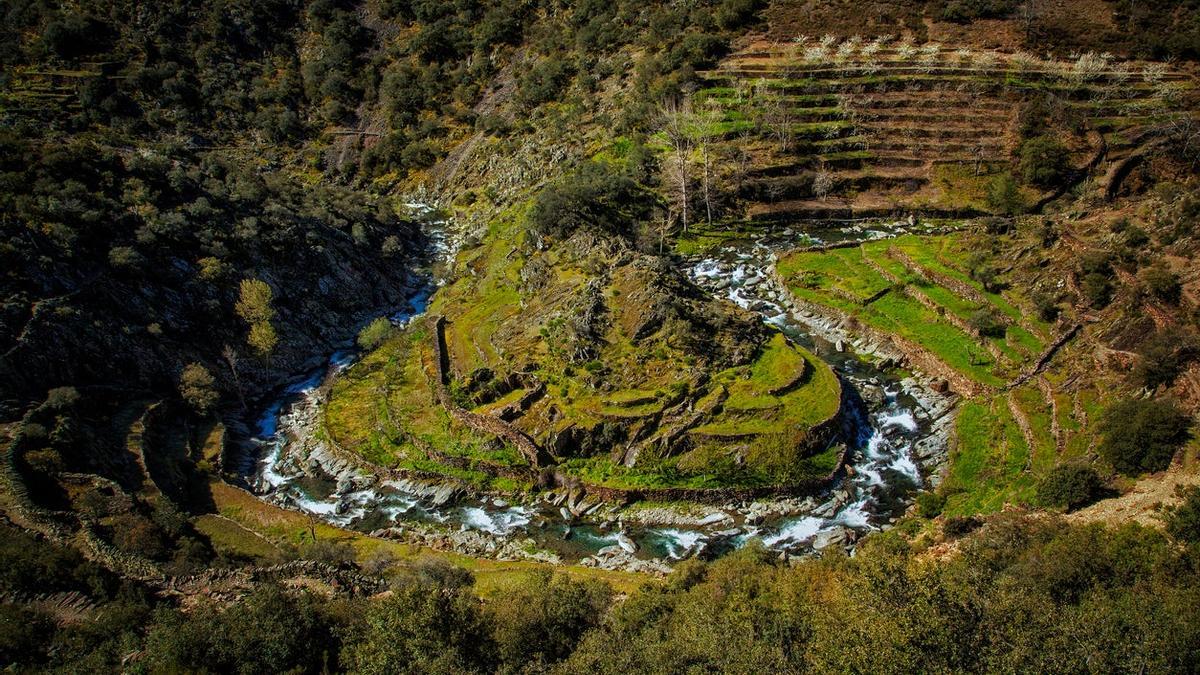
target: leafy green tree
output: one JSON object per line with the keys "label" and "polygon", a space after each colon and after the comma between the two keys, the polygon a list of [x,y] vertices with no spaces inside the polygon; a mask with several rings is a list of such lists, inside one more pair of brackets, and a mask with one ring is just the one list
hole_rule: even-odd
{"label": "leafy green tree", "polygon": [[1181,486],[1176,486],[1175,495],[1181,498],[1181,503],[1169,508],[1166,513],[1166,530],[1175,540],[1192,544],[1200,542],[1200,486]]}
{"label": "leafy green tree", "polygon": [[263,322],[252,324],[250,330],[248,338],[248,342],[260,358],[266,359],[272,354],[278,342],[278,337],[274,326],[269,322]]}
{"label": "leafy green tree", "polygon": [[358,333],[357,342],[360,347],[365,350],[371,350],[377,347],[391,334],[393,327],[390,321],[385,317],[379,317],[368,324]]}
{"label": "leafy green tree", "polygon": [[988,308],[983,308],[972,314],[968,321],[968,325],[982,336],[996,338],[1002,338],[1006,333],[1007,327],[997,312]]}
{"label": "leafy green tree", "polygon": [[1161,265],[1154,265],[1143,270],[1139,276],[1146,289],[1152,297],[1169,304],[1177,304],[1180,299],[1182,288],[1180,276]]}
{"label": "leafy green tree", "polygon": [[211,605],[202,607],[187,615],[160,609],[146,639],[145,661],[152,672],[193,672],[200,671],[253,674],[262,673],[321,673],[336,659],[338,643],[321,611],[321,601],[307,593],[292,595],[276,586],[261,586],[247,597],[223,610]]}
{"label": "leafy green tree", "polygon": [[502,665],[512,673],[527,668],[537,670],[569,657],[582,635],[601,621],[611,599],[611,589],[599,583],[575,581],[564,575],[553,575],[546,569],[528,575],[506,594],[504,601],[488,603],[487,611]]}
{"label": "leafy green tree", "polygon": [[1060,141],[1052,136],[1042,135],[1023,141],[1019,151],[1020,160],[1019,166],[1022,177],[1026,183],[1045,188],[1058,187],[1063,183],[1070,168],[1068,151]]}
{"label": "leafy green tree", "polygon": [[241,281],[239,288],[239,298],[235,307],[238,314],[250,325],[273,321],[275,314],[272,306],[273,296],[273,291],[267,283],[258,279],[249,278]]}
{"label": "leafy green tree", "polygon": [[366,674],[417,673],[460,673],[485,672],[491,669],[493,649],[480,603],[470,587],[433,583],[409,582],[394,590],[391,596],[372,603],[363,622],[352,631],[344,657],[346,665],[355,672]]}
{"label": "leafy green tree", "polygon": [[996,177],[988,184],[987,199],[987,205],[993,212],[1009,216],[1015,216],[1025,212],[1026,206],[1024,198],[1016,181],[1010,173],[1005,173]]}
{"label": "leafy green tree", "polygon": [[1190,418],[1172,402],[1149,399],[1133,399],[1115,403],[1104,412],[1100,424],[1103,438],[1099,446],[1100,455],[1120,472],[1130,475],[1163,470],[1169,465],[1175,453],[1189,438]]}
{"label": "leafy green tree", "polygon": [[1036,487],[1037,500],[1044,506],[1062,508],[1070,511],[1091,503],[1101,491],[1103,483],[1099,475],[1092,466],[1080,463],[1067,463],[1056,466],[1041,479]]}
{"label": "leafy green tree", "polygon": [[201,415],[207,414],[218,401],[219,395],[215,387],[215,379],[204,365],[197,363],[191,363],[184,368],[180,376],[179,385],[179,392],[185,402]]}
{"label": "leafy green tree", "polygon": [[594,161],[586,161],[561,180],[541,190],[536,197],[529,216],[531,229],[538,234],[544,236],[567,237],[577,229],[588,227],[628,236],[633,234],[635,225],[646,216],[654,203],[654,198],[627,174],[607,164]]}

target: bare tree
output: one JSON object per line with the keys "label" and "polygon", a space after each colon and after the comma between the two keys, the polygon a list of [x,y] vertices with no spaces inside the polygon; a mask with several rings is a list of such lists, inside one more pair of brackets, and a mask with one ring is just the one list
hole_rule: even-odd
{"label": "bare tree", "polygon": [[239,359],[236,351],[231,345],[225,345],[222,351],[222,355],[232,375],[242,411],[246,409],[242,385],[238,369],[238,365]]}
{"label": "bare tree", "polygon": [[690,188],[691,178],[690,163],[696,137],[694,115],[689,101],[685,98],[682,102],[672,99],[664,102],[660,108],[660,126],[667,138],[670,146],[670,153],[664,165],[665,178],[672,195],[673,208],[679,213],[684,234],[688,231],[689,223]]}

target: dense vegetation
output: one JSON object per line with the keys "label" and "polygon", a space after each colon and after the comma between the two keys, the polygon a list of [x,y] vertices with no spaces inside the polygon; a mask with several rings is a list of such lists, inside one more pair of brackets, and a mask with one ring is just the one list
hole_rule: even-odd
{"label": "dense vegetation", "polygon": [[388,597],[370,600],[328,599],[308,592],[265,586],[229,606],[203,605],[184,613],[131,587],[108,586],[73,555],[3,529],[4,590],[86,589],[103,593],[100,606],[81,617],[57,621],[48,609],[5,607],[2,659],[23,667],[55,667],[69,670],[114,668],[123,660],[132,671],[288,672],[581,672],[804,671],[939,672],[1031,670],[1048,673],[1085,672],[1188,672],[1199,666],[1200,573],[1193,535],[1197,499],[1193,496],[1177,528],[1179,543],[1143,527],[1068,526],[1053,520],[1000,519],[959,543],[958,553],[936,553],[891,534],[872,537],[852,560],[838,554],[788,567],[754,546],[714,563],[688,562],[663,582],[652,582],[620,601],[602,584],[538,572],[518,580],[501,594],[481,599],[473,592],[471,574],[443,564],[425,562],[397,571]]}

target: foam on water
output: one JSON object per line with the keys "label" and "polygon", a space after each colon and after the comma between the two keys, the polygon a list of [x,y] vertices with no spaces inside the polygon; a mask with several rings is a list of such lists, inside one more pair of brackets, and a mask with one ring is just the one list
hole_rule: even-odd
{"label": "foam on water", "polygon": [[902,411],[891,413],[884,413],[879,415],[879,426],[886,428],[889,427],[895,427],[900,428],[908,432],[913,432],[917,431],[919,427],[917,422],[911,411],[907,410],[900,410]]}
{"label": "foam on water", "polygon": [[707,540],[707,536],[701,532],[694,530],[685,530],[676,528],[652,529],[647,534],[663,544],[667,552],[668,557],[678,560],[682,559],[696,552],[701,544]]}
{"label": "foam on water", "polygon": [[814,516],[805,516],[793,520],[787,521],[781,525],[777,533],[762,538],[763,543],[769,547],[773,547],[783,544],[797,544],[811,539],[819,532],[826,521],[822,518]]}
{"label": "foam on water", "polygon": [[524,528],[530,521],[530,514],[526,509],[519,507],[512,507],[499,511],[491,511],[479,506],[461,507],[460,511],[462,524],[469,528],[478,530],[501,536],[507,536],[520,529]]}

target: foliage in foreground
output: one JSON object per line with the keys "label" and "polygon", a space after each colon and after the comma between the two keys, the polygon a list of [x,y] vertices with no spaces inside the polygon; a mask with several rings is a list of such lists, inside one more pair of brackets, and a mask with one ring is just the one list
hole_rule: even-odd
{"label": "foliage in foreground", "polygon": [[[593,672],[983,672],[1189,672],[1200,666],[1200,550],[1147,527],[1071,526],[1057,520],[1001,516],[961,542],[958,554],[938,557],[892,532],[867,539],[854,559],[835,554],[789,567],[753,546],[715,562],[688,561],[662,583],[651,582],[621,601],[603,585],[544,572],[531,574],[495,596],[479,599],[467,571],[430,561],[394,571],[393,590],[383,599],[333,599],[266,586],[228,607],[202,606],[183,613],[165,604],[152,611],[134,592],[96,587],[102,621],[56,622],[32,605],[3,604],[1,620],[22,630],[5,631],[3,658],[21,667],[117,670],[120,657],[138,653],[124,670],[240,672]],[[5,551],[25,549],[64,586],[93,584],[75,559],[5,528]],[[6,593],[25,587],[34,578],[24,573],[1,576]]]}

